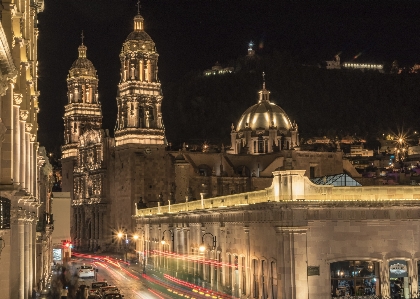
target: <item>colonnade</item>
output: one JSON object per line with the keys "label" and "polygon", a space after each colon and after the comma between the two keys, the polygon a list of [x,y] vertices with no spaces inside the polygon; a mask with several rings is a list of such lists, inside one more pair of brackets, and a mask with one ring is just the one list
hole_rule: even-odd
{"label": "colonnade", "polygon": [[246,245],[236,252],[228,249],[229,245],[226,236],[226,230],[222,227],[218,228],[216,234],[206,233],[205,228],[199,225],[180,228],[175,228],[145,225],[138,227],[139,240],[137,246],[140,253],[140,262],[145,265],[145,270],[150,269],[163,270],[166,274],[180,279],[215,292],[227,293],[238,298],[244,297],[249,298],[277,298],[279,289],[277,257],[251,256],[249,232],[249,227],[243,227],[243,239]]}
{"label": "colonnade", "polygon": [[33,198],[19,199],[19,206],[11,210],[11,233],[9,242],[11,247],[10,257],[14,265],[11,269],[10,276],[10,290],[11,294],[17,294],[16,298],[31,298],[31,291],[34,286],[38,287],[41,278],[36,274],[36,260],[40,253],[37,251],[36,240],[36,223],[37,219],[36,210],[39,205]]}

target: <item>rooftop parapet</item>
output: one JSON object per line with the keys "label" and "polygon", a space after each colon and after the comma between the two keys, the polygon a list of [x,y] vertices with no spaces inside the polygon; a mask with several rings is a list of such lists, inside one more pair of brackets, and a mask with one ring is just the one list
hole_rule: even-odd
{"label": "rooftop parapet", "polygon": [[277,171],[273,172],[274,177],[272,186],[264,190],[237,194],[204,199],[188,202],[143,209],[136,209],[136,214],[132,217],[144,217],[175,213],[184,213],[203,210],[214,210],[226,208],[231,208],[269,202],[298,203],[310,202],[314,203],[349,202],[390,202],[394,203],[398,202],[419,201],[420,205],[420,186],[394,186],[338,187],[330,185],[317,185],[311,182],[308,177],[304,176],[304,170],[292,170],[290,171]]}

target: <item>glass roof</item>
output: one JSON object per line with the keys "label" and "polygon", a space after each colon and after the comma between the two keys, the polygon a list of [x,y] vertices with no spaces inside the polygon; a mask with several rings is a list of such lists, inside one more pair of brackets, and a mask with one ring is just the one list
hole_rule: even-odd
{"label": "glass roof", "polygon": [[342,173],[342,174],[324,176],[322,177],[314,178],[310,179],[314,184],[321,185],[345,186],[363,186],[355,180],[353,178],[346,174]]}

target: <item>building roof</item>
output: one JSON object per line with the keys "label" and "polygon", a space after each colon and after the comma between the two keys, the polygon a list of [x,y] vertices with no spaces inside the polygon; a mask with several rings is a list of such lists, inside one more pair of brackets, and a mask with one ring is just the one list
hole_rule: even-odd
{"label": "building roof", "polygon": [[363,186],[355,180],[353,178],[346,174],[342,173],[342,174],[331,175],[315,178],[310,179],[314,184],[321,185],[345,186]]}

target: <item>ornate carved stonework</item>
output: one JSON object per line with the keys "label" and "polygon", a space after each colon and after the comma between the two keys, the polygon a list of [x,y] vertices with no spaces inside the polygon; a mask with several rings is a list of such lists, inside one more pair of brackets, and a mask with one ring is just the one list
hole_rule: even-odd
{"label": "ornate carved stonework", "polygon": [[25,128],[26,132],[31,132],[32,128],[33,128],[33,124],[29,123],[27,123],[26,125],[25,123]]}
{"label": "ornate carved stonework", "polygon": [[21,110],[20,113],[20,120],[26,121],[26,119],[27,119],[29,115],[29,111],[25,110]]}
{"label": "ornate carved stonework", "polygon": [[22,94],[18,93],[14,93],[13,97],[14,101],[15,106],[16,105],[20,105],[22,102],[22,98],[23,98]]}

